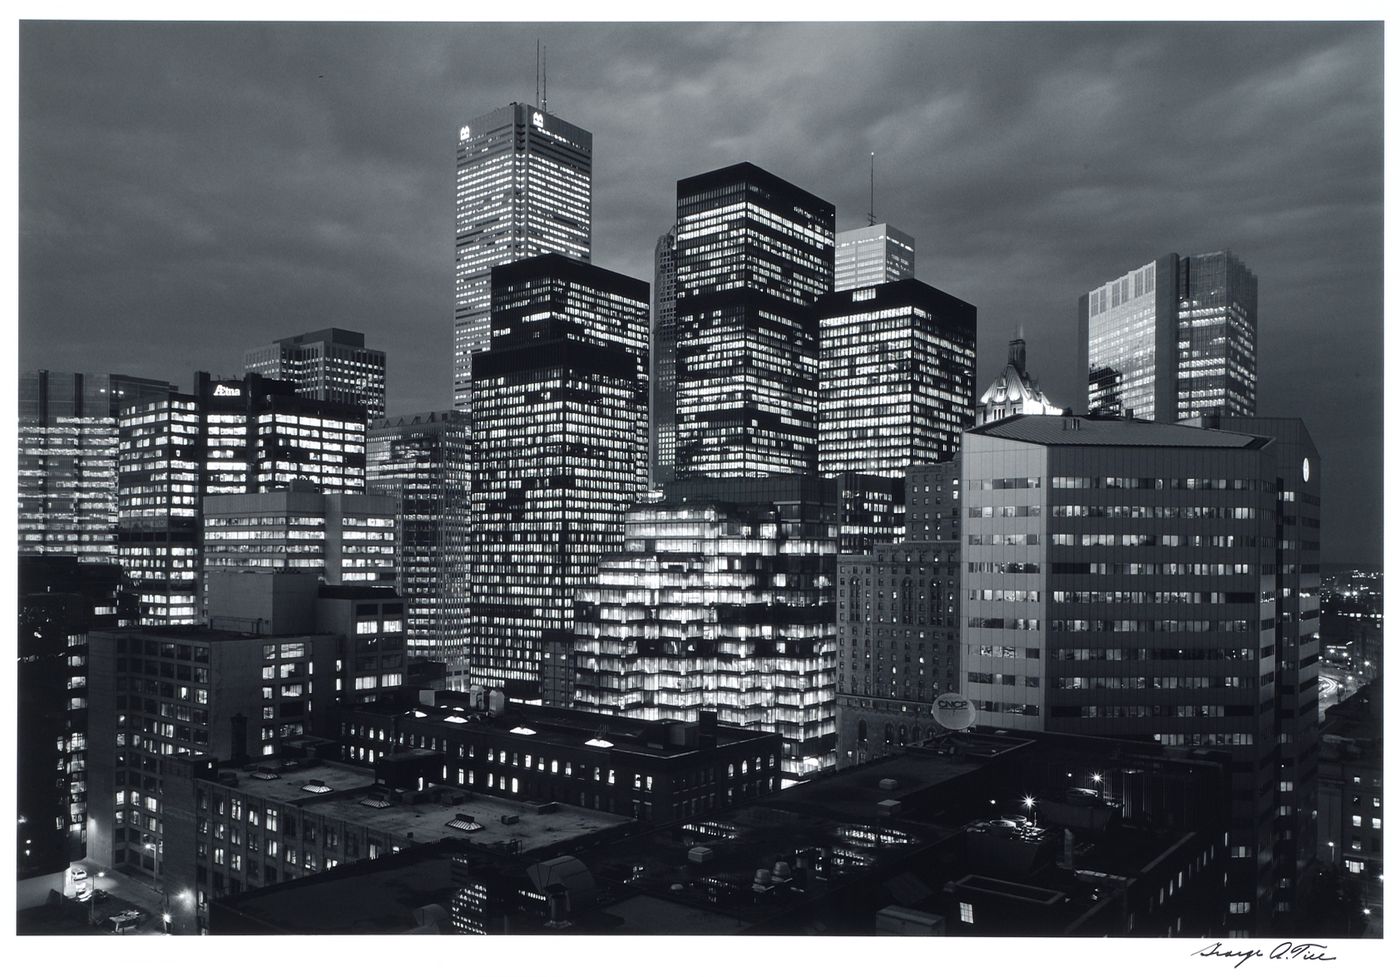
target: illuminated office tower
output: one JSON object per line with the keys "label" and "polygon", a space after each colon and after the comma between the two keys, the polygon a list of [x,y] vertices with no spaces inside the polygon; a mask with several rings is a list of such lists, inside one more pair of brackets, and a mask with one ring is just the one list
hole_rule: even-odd
{"label": "illuminated office tower", "polygon": [[678,181],[676,239],[676,478],[815,473],[817,465],[818,333],[808,307],[832,288],[834,252],[834,206],[748,162]]}
{"label": "illuminated office tower", "polygon": [[674,226],[658,239],[654,254],[654,270],[650,416],[651,416],[649,450],[652,487],[659,486],[671,480],[675,473],[676,441],[676,326],[675,305],[676,283],[676,239]]}
{"label": "illuminated office tower", "polygon": [[596,576],[578,591],[574,646],[574,704],[592,711],[635,718],[692,721],[704,710],[716,710],[720,721],[780,733],[783,738],[783,776],[790,782],[835,764],[835,739],[836,567],[838,553],[866,551],[878,540],[896,540],[903,492],[898,479],[850,475],[838,479],[809,476],[697,479],[674,482],[627,512],[624,541],[600,561]]}
{"label": "illuminated office tower", "polygon": [[850,471],[900,477],[910,465],[944,461],[957,450],[960,435],[973,421],[976,345],[976,307],[916,280],[910,279],[833,293],[819,300],[812,309],[820,334],[820,385],[819,468],[824,476]]}
{"label": "illuminated office tower", "polygon": [[1253,417],[1256,411],[1256,346],[1258,315],[1258,285],[1256,277],[1232,252],[1222,251],[1180,259],[1177,279],[1178,417],[1183,420],[1202,415]]}
{"label": "illuminated office tower", "polygon": [[504,686],[509,696],[539,698],[542,645],[572,633],[574,591],[592,578],[599,558],[622,544],[622,514],[646,487],[648,284],[554,254],[497,267],[492,274],[492,349],[475,355],[472,403],[472,551],[469,669],[473,682]]}
{"label": "illuminated office tower", "polygon": [[336,328],[330,328],[281,339],[267,345],[248,350],[244,355],[244,371],[269,378],[293,381],[298,396],[364,407],[371,422],[382,419],[385,412],[386,380],[386,355],[382,350],[365,348],[365,338],[362,333]]}
{"label": "illuminated office tower", "polygon": [[406,603],[407,653],[441,659],[461,657],[465,652],[469,612],[470,528],[470,437],[465,413],[446,411],[397,418],[371,427],[368,434],[367,486],[370,491],[391,496],[397,501],[400,520],[398,563],[399,588]]}
{"label": "illuminated office tower", "polygon": [[835,239],[835,290],[839,292],[861,287],[913,278],[915,273],[915,241],[913,237],[885,222],[836,233]]}
{"label": "illuminated office tower", "polygon": [[1168,422],[1200,415],[1253,416],[1256,406],[1257,278],[1232,252],[1224,251],[1184,257],[1171,253],[1101,285],[1079,298],[1080,384],[1082,404],[1094,413]]}
{"label": "illuminated office tower", "polygon": [[131,576],[139,596],[141,624],[195,623],[199,616],[200,503],[204,496],[273,491],[298,483],[322,492],[363,493],[365,485],[365,408],[296,396],[293,383],[250,375],[242,379],[216,379],[199,372],[191,396],[176,393],[122,410],[118,456],[118,560]]}
{"label": "illuminated office tower", "polygon": [[84,562],[112,562],[116,559],[118,414],[123,407],[173,390],[167,382],[111,374],[69,373],[41,370],[20,375],[17,482],[19,552],[38,555],[70,555]]}
{"label": "illuminated office tower", "polygon": [[139,623],[144,625],[193,624],[199,617],[199,508],[201,495],[202,415],[197,397],[173,392],[162,398],[124,409],[120,418],[118,482],[118,561],[128,573],[139,600]]}
{"label": "illuminated office tower", "polygon": [[592,134],[532,105],[513,103],[462,124],[457,134],[455,224],[454,405],[463,410],[471,408],[472,354],[491,349],[491,268],[548,252],[591,261]]}
{"label": "illuminated office tower", "polygon": [[1276,905],[1291,900],[1280,863],[1280,821],[1291,825],[1296,783],[1279,775],[1295,763],[1281,739],[1296,732],[1278,724],[1281,707],[1293,712],[1309,704],[1301,655],[1317,645],[1301,638],[1302,611],[1314,605],[1310,594],[1293,614],[1294,587],[1281,585],[1280,561],[1298,551],[1279,540],[1303,531],[1288,528],[1278,506],[1295,504],[1294,516],[1317,510],[1287,500],[1285,481],[1317,460],[1297,431],[1258,425],[1236,434],[1221,420],[1220,430],[1119,419],[1018,415],[965,432],[962,451],[963,551],[961,691],[976,705],[982,725],[1148,739],[1170,746],[1227,750],[1235,777],[1228,897],[1232,936],[1267,931]]}
{"label": "illuminated office tower", "polygon": [[[1051,403],[1026,371],[1026,347],[1024,339],[1018,338],[1010,341],[1007,365],[978,400],[974,424],[980,425],[1016,414],[1038,414],[1061,415],[1063,411]],[[1091,402],[1093,397],[1091,380]]]}
{"label": "illuminated office tower", "polygon": [[397,587],[397,504],[389,496],[332,494],[292,489],[237,495],[210,495],[203,500],[203,571],[206,576],[219,570],[265,572],[293,570],[318,574],[326,583]]}

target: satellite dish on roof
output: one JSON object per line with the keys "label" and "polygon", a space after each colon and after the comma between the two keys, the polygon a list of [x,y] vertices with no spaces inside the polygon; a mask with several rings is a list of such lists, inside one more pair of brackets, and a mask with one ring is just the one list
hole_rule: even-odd
{"label": "satellite dish on roof", "polygon": [[976,710],[971,701],[959,693],[944,693],[935,700],[933,706],[933,714],[936,721],[945,728],[951,730],[963,730],[972,725],[976,718]]}

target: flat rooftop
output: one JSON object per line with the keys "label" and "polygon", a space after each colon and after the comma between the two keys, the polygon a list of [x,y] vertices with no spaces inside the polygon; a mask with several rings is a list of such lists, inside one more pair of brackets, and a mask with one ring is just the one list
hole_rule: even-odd
{"label": "flat rooftop", "polygon": [[1271,438],[1181,425],[1130,419],[1059,415],[1015,415],[972,429],[972,433],[1010,440],[1046,445],[1067,446],[1172,447],[1198,449],[1235,449],[1263,447]]}
{"label": "flat rooftop", "polygon": [[[461,798],[451,803],[429,801],[415,804],[395,802],[386,807],[365,806],[375,784],[374,774],[364,769],[326,760],[291,769],[278,769],[277,779],[261,779],[253,770],[238,770],[237,789],[261,801],[289,805],[405,840],[411,834],[414,844],[429,844],[448,839],[466,839],[477,845],[518,844],[522,853],[580,837],[630,822],[630,818],[560,803],[554,813],[536,814],[536,805],[473,793],[467,788],[443,788],[438,796]],[[468,815],[483,827],[471,833],[448,826],[448,822],[461,815]],[[306,789],[314,780],[331,790],[315,793]],[[515,824],[502,824],[501,816],[516,816]]]}

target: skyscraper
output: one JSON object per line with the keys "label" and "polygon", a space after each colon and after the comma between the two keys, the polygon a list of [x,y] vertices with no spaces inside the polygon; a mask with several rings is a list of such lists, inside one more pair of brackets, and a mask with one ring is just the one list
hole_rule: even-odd
{"label": "skyscraper", "polygon": [[625,539],[601,560],[595,577],[577,591],[574,703],[596,712],[637,718],[694,721],[702,710],[716,710],[721,721],[780,733],[783,737],[783,775],[790,782],[834,764],[834,710],[836,613],[834,580],[838,553],[867,551],[877,541],[898,538],[901,480],[852,474],[839,479],[808,476],[705,478],[673,482],[626,513]]}
{"label": "skyscraper", "polygon": [[494,266],[545,253],[557,253],[587,262],[591,260],[591,212],[592,134],[529,104],[512,103],[462,125],[458,131],[455,224],[454,402],[457,409],[470,409],[472,380],[472,354],[490,349],[491,270]]}
{"label": "skyscraper", "polygon": [[406,604],[408,654],[444,659],[465,654],[470,594],[470,438],[466,415],[455,410],[402,417],[370,427],[368,434],[366,482],[369,490],[396,498],[400,521],[398,561],[399,587]]}
{"label": "skyscraper", "polygon": [[20,375],[18,478],[18,548],[20,553],[75,556],[86,562],[110,562],[116,558],[118,415],[123,407],[168,393],[174,387],[167,382],[112,374],[69,373],[41,370]]}
{"label": "skyscraper", "polygon": [[1253,417],[1256,407],[1257,278],[1232,252],[1222,251],[1184,257],[1171,253],[1093,289],[1079,299],[1080,388],[1081,404],[1100,414],[1129,414],[1135,418],[1171,422],[1203,414]]}
{"label": "skyscraper", "polygon": [[[1280,480],[1305,469],[1278,430],[1222,431],[1115,419],[1018,415],[966,432],[962,452],[964,524],[961,691],[978,707],[981,723],[1009,728],[1152,739],[1165,745],[1228,750],[1235,778],[1229,898],[1232,935],[1266,930],[1276,902],[1288,902],[1280,864],[1280,819],[1292,824],[1295,782],[1286,778],[1293,762],[1279,741],[1299,731],[1279,726],[1282,707],[1293,713],[1308,703],[1303,670],[1293,679],[1283,647],[1317,648],[1301,638],[1302,615],[1284,611],[1293,589],[1281,585],[1279,536]],[[1290,433],[1305,459],[1305,442]]]}
{"label": "skyscraper", "polygon": [[834,205],[747,162],[678,181],[676,239],[676,347],[677,477],[739,475],[806,474],[816,471],[818,331],[807,306],[832,289],[834,252]]}
{"label": "skyscraper", "polygon": [[382,351],[365,347],[365,336],[361,333],[335,327],[289,337],[246,351],[244,355],[244,371],[269,378],[293,381],[297,395],[337,403],[357,405],[365,408],[370,422],[382,419],[385,411],[386,381],[386,354]]}
{"label": "skyscraper", "polygon": [[915,274],[915,241],[913,237],[887,223],[881,223],[836,233],[835,241],[835,290],[839,292],[846,290],[913,278]]}
{"label": "skyscraper", "polygon": [[824,476],[852,471],[901,477],[908,466],[945,460],[957,450],[961,431],[972,424],[976,349],[976,307],[916,280],[909,279],[832,293],[816,302],[812,314],[818,325],[820,340],[819,469]]}
{"label": "skyscraper", "polygon": [[143,624],[192,623],[198,618],[200,514],[201,500],[208,495],[273,491],[302,481],[321,491],[358,493],[364,491],[365,413],[364,408],[296,396],[293,383],[249,375],[242,379],[216,379],[199,372],[192,396],[176,393],[123,410],[120,420],[118,488],[118,556],[140,595],[140,619]]}
{"label": "skyscraper", "polygon": [[600,556],[622,544],[622,513],[646,487],[648,284],[559,255],[545,255],[498,267],[492,273],[492,349],[475,354],[472,406],[473,465],[470,676],[475,682],[504,686],[509,694],[529,699],[539,695],[542,644],[572,633],[574,590],[591,578]]}
{"label": "skyscraper", "polygon": [[650,416],[651,415],[649,451],[652,487],[658,486],[674,478],[676,450],[676,324],[675,307],[676,285],[676,235],[674,225],[657,240],[654,256],[654,270]]}

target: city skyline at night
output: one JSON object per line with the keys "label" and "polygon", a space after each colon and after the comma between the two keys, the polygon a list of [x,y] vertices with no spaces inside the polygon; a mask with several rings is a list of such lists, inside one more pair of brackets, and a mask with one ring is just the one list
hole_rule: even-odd
{"label": "city skyline at night", "polygon": [[208,23],[20,21],[17,477],[18,934],[933,936],[939,943],[870,943],[834,970],[935,959],[999,937],[1172,938],[1162,962],[1259,941],[1383,936],[1383,24],[1378,22],[972,23]]}

